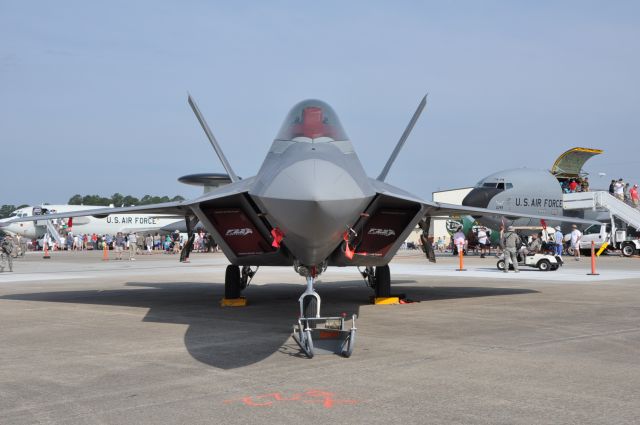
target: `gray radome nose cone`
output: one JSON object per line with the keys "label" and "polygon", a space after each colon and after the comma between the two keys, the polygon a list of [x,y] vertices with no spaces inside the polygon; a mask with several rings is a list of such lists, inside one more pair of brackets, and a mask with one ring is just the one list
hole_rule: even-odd
{"label": "gray radome nose cone", "polygon": [[261,196],[272,198],[320,201],[329,200],[337,200],[359,198],[365,196],[362,190],[349,174],[345,170],[331,162],[319,159],[310,159],[297,162],[282,170],[272,181]]}

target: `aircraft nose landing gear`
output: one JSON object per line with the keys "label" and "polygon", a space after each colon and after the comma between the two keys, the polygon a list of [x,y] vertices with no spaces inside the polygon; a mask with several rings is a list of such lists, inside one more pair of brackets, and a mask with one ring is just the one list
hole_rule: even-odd
{"label": "aircraft nose landing gear", "polygon": [[345,317],[321,317],[320,313],[321,301],[320,297],[313,287],[316,277],[326,269],[326,264],[318,266],[309,266],[295,265],[295,270],[302,276],[306,278],[307,286],[305,292],[299,297],[300,317],[297,323],[293,328],[293,338],[308,358],[313,358],[316,353],[329,354],[340,354],[345,357],[350,357],[353,351],[356,330],[355,323],[356,315],[352,315],[352,325],[350,329],[345,329]]}

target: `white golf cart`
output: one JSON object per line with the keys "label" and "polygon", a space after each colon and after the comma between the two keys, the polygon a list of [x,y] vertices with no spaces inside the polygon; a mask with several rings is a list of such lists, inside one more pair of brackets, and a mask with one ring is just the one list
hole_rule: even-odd
{"label": "white golf cart", "polygon": [[[519,266],[525,266],[537,268],[541,271],[557,270],[563,263],[561,258],[557,256],[547,254],[539,253],[524,255],[523,253],[519,252],[517,256]],[[497,268],[503,272],[505,268],[504,254],[501,254],[497,263]],[[513,270],[513,265],[510,264],[510,270]]]}

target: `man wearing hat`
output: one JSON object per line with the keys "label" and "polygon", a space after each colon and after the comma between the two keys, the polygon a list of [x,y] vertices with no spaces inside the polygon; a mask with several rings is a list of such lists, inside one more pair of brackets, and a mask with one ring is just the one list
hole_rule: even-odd
{"label": "man wearing hat", "polygon": [[517,251],[522,243],[521,239],[515,232],[513,226],[508,226],[507,231],[502,234],[501,243],[504,253],[504,257],[505,267],[504,272],[508,274],[510,263],[513,264],[514,269],[517,274],[519,272],[518,267]]}
{"label": "man wearing hat", "polygon": [[556,251],[556,255],[561,257],[562,256],[563,246],[563,240],[564,236],[559,225],[555,227],[556,233],[555,231],[554,238]]}
{"label": "man wearing hat", "polygon": [[572,230],[570,234],[571,239],[571,246],[573,250],[575,259],[577,261],[581,260],[580,259],[580,240],[582,236],[582,234],[579,229],[578,231],[577,225],[573,224],[572,226]]}

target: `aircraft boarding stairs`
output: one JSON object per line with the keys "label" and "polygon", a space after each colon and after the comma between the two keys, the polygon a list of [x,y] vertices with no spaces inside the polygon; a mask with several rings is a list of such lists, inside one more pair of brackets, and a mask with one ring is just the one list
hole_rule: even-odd
{"label": "aircraft boarding stairs", "polygon": [[57,244],[61,250],[64,246],[64,242],[61,235],[59,234],[58,230],[51,220],[38,220],[35,225],[42,226],[42,225],[46,226],[47,232],[50,236]]}
{"label": "aircraft boarding stairs", "polygon": [[619,219],[635,229],[640,230],[640,210],[633,207],[604,191],[587,192],[569,193],[563,195],[563,206],[565,210],[588,209],[596,210],[601,209],[609,211],[610,215]]}

